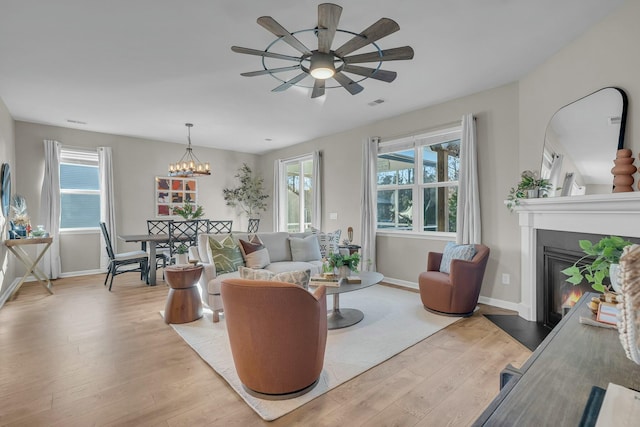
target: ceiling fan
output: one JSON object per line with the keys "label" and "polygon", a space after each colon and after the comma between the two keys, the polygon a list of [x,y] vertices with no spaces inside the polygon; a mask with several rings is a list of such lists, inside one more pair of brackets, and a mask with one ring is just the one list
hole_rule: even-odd
{"label": "ceiling fan", "polygon": [[[397,60],[408,60],[413,58],[414,52],[410,46],[382,50],[375,42],[401,29],[396,22],[388,18],[382,18],[360,33],[338,29],[338,24],[342,10],[341,6],[329,2],[318,5],[318,24],[316,28],[302,30],[291,33],[270,16],[261,16],[256,22],[278,37],[264,50],[259,50],[236,46],[231,47],[233,52],[261,56],[263,69],[240,74],[249,77],[264,75],[269,75],[283,83],[271,91],[280,92],[298,84],[309,75],[315,79],[311,96],[313,98],[319,97],[325,94],[325,88],[342,87],[353,95],[360,93],[364,88],[358,83],[366,79],[370,78],[390,83],[397,77],[397,72],[380,69],[383,62]],[[317,36],[318,48],[312,51],[295,36],[310,31]],[[300,53],[300,56],[278,53],[271,50],[280,41],[284,42]],[[272,68],[267,66],[264,58],[271,58],[297,63],[290,66]],[[353,36],[335,50],[330,49],[337,32]],[[300,69],[301,73],[287,80],[280,78],[275,74]],[[353,52],[370,44],[377,49],[370,52],[348,56]],[[354,64],[378,62],[375,68],[359,66]],[[333,78],[340,86],[325,86],[328,78]],[[354,81],[345,74],[363,76]]]}

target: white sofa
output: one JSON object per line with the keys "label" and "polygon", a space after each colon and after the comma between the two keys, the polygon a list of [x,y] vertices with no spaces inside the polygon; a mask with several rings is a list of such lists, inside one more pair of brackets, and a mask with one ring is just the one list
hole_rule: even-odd
{"label": "white sofa", "polygon": [[[229,234],[199,234],[197,247],[190,247],[190,258],[199,260],[204,267],[199,283],[201,289],[203,302],[213,310],[213,322],[219,321],[219,315],[223,310],[222,300],[220,294],[221,283],[224,278],[240,278],[238,271],[218,275],[214,264],[210,258],[209,237],[221,241],[226,238]],[[303,238],[310,235],[310,233],[260,232],[257,235],[269,252],[270,263],[264,269],[274,273],[309,269],[312,275],[320,273],[322,268],[322,260],[320,259],[305,262],[293,261],[288,237],[296,237]],[[237,242],[239,238],[248,242],[250,234],[242,233],[233,233],[232,237]]]}

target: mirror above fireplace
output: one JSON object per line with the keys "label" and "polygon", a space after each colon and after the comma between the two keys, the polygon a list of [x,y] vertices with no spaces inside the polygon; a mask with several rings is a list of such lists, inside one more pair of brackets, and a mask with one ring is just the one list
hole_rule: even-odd
{"label": "mirror above fireplace", "polygon": [[610,172],[618,149],[623,148],[627,109],[627,98],[623,89],[608,87],[597,91],[563,107],[554,114],[547,127],[545,137],[541,170],[541,176],[551,182],[552,190],[548,192],[548,197],[612,193],[613,177]]}

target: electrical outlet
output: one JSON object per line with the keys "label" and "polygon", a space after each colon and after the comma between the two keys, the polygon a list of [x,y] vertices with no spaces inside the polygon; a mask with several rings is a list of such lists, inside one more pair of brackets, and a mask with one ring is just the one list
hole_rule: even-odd
{"label": "electrical outlet", "polygon": [[337,220],[338,218],[338,214],[336,212],[333,212],[329,213],[329,219],[332,220]]}
{"label": "electrical outlet", "polygon": [[502,284],[505,285],[509,285],[510,283],[510,274],[504,273],[502,275]]}

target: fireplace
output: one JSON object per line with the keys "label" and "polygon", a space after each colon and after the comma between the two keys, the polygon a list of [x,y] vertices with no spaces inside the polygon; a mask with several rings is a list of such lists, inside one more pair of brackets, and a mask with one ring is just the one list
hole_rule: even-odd
{"label": "fireplace", "polygon": [[[533,199],[524,199],[516,209],[519,218],[521,251],[520,301],[517,306],[518,313],[523,319],[553,325],[562,315],[562,306],[566,301],[562,296],[567,289],[560,288],[544,293],[544,275],[548,276],[550,282],[564,282],[564,276],[559,272],[583,256],[577,240],[584,238],[594,241],[602,236],[611,235],[626,236],[629,241],[640,242],[640,229],[638,222],[640,215],[640,192],[607,194]],[[556,236],[551,243],[538,242],[539,234],[544,231]],[[545,298],[552,309],[545,316]],[[583,291],[591,291],[590,287],[586,285]],[[543,250],[545,246],[549,249],[546,255]]]}
{"label": "fireplace", "polygon": [[[547,327],[552,328],[559,323],[563,316],[585,292],[593,292],[591,286],[586,280],[577,286],[566,281],[567,276],[563,274],[562,270],[572,265],[581,259],[584,255],[579,246],[578,242],[585,239],[595,243],[604,235],[548,230],[537,230],[536,273],[537,304],[536,308],[538,321]],[[590,260],[586,259],[578,265],[586,265]]]}

